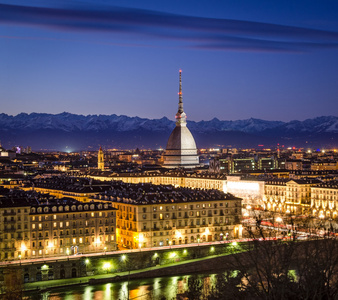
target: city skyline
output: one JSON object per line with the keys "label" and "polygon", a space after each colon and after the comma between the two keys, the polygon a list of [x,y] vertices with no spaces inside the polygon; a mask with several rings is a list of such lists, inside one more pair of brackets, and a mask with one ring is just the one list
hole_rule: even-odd
{"label": "city skyline", "polygon": [[172,120],[177,110],[178,94],[178,70],[182,68],[183,97],[188,120],[209,120],[215,117],[221,120],[233,120],[253,118],[287,121],[308,119],[324,115],[334,115],[338,108],[336,97],[338,91],[336,70],[338,66],[338,24],[337,20],[338,4],[331,1],[312,2],[302,1],[272,4],[267,1],[236,1],[236,3],[211,1],[188,2],[170,1],[117,1],[112,6],[103,1],[31,1],[0,1],[0,33],[1,53],[4,59],[0,64],[1,112],[13,115],[23,112],[54,113],[68,112],[86,115],[93,114],[124,115],[155,119],[165,116]]}

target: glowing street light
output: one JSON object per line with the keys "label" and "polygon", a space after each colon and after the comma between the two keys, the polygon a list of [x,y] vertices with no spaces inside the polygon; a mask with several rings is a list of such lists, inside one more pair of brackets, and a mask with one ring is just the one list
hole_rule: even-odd
{"label": "glowing street light", "polygon": [[103,268],[108,274],[109,268],[110,270],[112,266],[110,262],[106,262],[103,264]]}

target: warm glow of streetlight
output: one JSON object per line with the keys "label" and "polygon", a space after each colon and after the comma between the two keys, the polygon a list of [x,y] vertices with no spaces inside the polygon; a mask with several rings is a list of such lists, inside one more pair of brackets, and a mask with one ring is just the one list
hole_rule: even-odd
{"label": "warm glow of streetlight", "polygon": [[111,263],[109,262],[105,262],[103,265],[103,269],[107,271],[111,268]]}
{"label": "warm glow of streetlight", "polygon": [[281,217],[277,217],[276,220],[279,224],[280,223],[283,221]]}

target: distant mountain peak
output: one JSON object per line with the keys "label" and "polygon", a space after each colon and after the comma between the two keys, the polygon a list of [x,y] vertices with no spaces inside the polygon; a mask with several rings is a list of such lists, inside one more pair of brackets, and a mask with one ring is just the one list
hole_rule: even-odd
{"label": "distant mountain peak", "polygon": [[[70,145],[76,138],[83,145],[89,145],[94,143],[103,145],[108,144],[113,145],[117,144],[135,146],[131,148],[161,144],[165,145],[170,133],[175,126],[175,122],[165,117],[158,119],[150,119],[138,117],[129,117],[125,115],[79,115],[66,112],[57,114],[39,113],[21,113],[15,116],[11,116],[3,113],[0,114],[0,139],[5,145],[5,140],[15,145],[24,144],[31,145],[32,137],[36,135],[37,141],[43,132],[53,132],[44,138],[50,139],[50,143],[58,144],[59,136],[68,136]],[[203,140],[203,145],[207,145],[209,139],[211,143],[228,145],[234,143],[228,139],[236,140],[238,144],[246,144],[250,136],[255,138],[261,144],[265,141],[285,139],[292,142],[296,136],[313,137],[317,135],[323,138],[328,134],[331,144],[337,143],[335,136],[338,132],[338,117],[332,116],[321,116],[301,121],[294,120],[289,122],[275,121],[269,121],[253,118],[243,120],[223,121],[217,118],[207,121],[188,121],[188,126],[198,142]],[[53,143],[53,133],[56,137]],[[101,136],[103,140],[97,141]]]}

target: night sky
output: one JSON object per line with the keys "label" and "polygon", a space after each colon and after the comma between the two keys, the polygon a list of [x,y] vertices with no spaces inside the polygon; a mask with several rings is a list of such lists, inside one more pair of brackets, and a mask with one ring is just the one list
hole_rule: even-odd
{"label": "night sky", "polygon": [[138,0],[36,1],[0,0],[0,112],[15,115],[22,112],[58,113],[67,112],[86,115],[91,114],[112,114],[156,118],[167,117],[173,120],[177,110],[179,69],[182,69],[184,107],[189,120],[209,120],[215,117],[224,120],[255,118],[286,121],[299,120],[326,115],[337,116],[338,106],[338,0],[259,1],[246,0]]}

